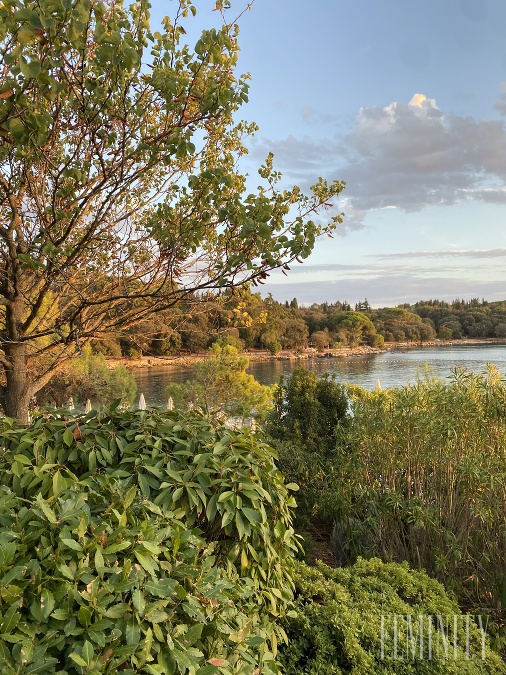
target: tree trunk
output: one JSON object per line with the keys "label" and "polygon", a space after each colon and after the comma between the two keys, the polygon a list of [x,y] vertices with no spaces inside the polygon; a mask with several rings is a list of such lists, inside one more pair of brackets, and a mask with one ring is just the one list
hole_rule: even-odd
{"label": "tree trunk", "polygon": [[4,389],[4,395],[3,399],[5,412],[7,416],[17,419],[21,424],[29,424],[29,403],[31,395],[27,373],[26,346],[24,343],[13,343],[6,343],[4,348],[5,354],[5,358],[9,364],[5,367],[6,385]]}

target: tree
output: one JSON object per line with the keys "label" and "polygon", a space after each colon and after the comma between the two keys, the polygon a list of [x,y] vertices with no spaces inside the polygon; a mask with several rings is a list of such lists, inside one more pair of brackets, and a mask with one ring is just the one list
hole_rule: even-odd
{"label": "tree", "polygon": [[333,376],[326,374],[320,376],[314,371],[298,366],[289,378],[282,377],[274,392],[274,407],[268,418],[267,425],[267,432],[273,439],[290,442],[317,454],[333,453],[336,443],[336,434],[347,421],[348,401],[345,388],[335,380]]}
{"label": "tree", "polygon": [[320,352],[322,352],[329,347],[331,341],[331,337],[327,329],[315,332],[310,337],[311,344]]}
{"label": "tree", "polygon": [[370,344],[371,341],[374,341],[374,337],[376,330],[371,320],[365,315],[360,312],[354,311],[348,311],[346,312],[341,312],[332,316],[332,325],[335,331],[339,332],[343,331],[350,346],[354,346],[364,343]]}
{"label": "tree", "polygon": [[251,375],[246,372],[249,365],[248,357],[238,355],[238,349],[231,345],[214,343],[210,350],[212,357],[206,361],[194,363],[192,367],[194,377],[181,384],[173,383],[168,385],[167,392],[175,401],[177,407],[190,406],[216,418],[236,417],[244,419],[248,417],[262,418],[272,406],[272,391],[270,387],[262,385]]}
{"label": "tree", "polygon": [[216,291],[249,282],[262,283],[271,270],[308,256],[318,235],[336,228],[340,215],[321,225],[311,220],[345,185],[319,179],[307,197],[297,187],[282,191],[270,155],[259,171],[263,182],[255,193],[247,194],[246,178],[236,168],[244,152],[243,139],[257,127],[233,119],[249,92],[246,76],[234,76],[238,50],[238,27],[225,10],[231,3],[219,0],[216,7],[222,14],[222,27],[204,30],[192,48],[184,43],[187,23],[197,11],[190,0],[178,0],[174,19],[165,18],[161,32],[152,33],[149,24],[149,2],[142,0],[126,8],[122,1],[76,0],[5,0],[0,7],[0,303],[0,361],[4,377],[2,404],[6,414],[27,422],[29,399],[48,382],[64,360],[93,338],[104,339],[160,310],[173,306],[193,292]]}

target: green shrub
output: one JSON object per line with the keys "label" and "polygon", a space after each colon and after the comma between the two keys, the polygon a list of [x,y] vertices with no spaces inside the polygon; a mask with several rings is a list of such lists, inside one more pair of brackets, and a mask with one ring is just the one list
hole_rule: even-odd
{"label": "green shrub", "polygon": [[335,449],[336,435],[347,418],[348,402],[345,387],[336,382],[334,376],[327,374],[321,375],[298,366],[288,378],[282,377],[274,392],[274,408],[268,418],[266,428],[268,434],[274,439],[292,443],[304,449],[322,455]]}
{"label": "green shrub", "polygon": [[84,346],[82,356],[71,360],[66,363],[62,372],[53,377],[37,395],[39,405],[51,405],[55,403],[59,407],[64,406],[71,396],[75,404],[84,407],[88,398],[92,401],[94,406],[110,405],[115,399],[120,399],[127,404],[131,404],[136,394],[136,383],[134,377],[125,367],[120,365],[112,369],[108,368],[104,355],[100,353],[93,353],[90,346]]}
{"label": "green shrub", "polygon": [[[296,529],[304,538],[306,552],[312,558],[313,536],[316,532],[319,539],[321,530],[331,529],[335,516],[333,509],[327,507],[328,496],[333,494],[336,481],[334,461],[337,439],[342,437],[349,424],[347,395],[345,387],[337,382],[333,376],[326,374],[322,376],[298,366],[288,378],[282,377],[274,392],[274,408],[267,418],[266,431],[279,456],[279,465],[288,482],[293,482],[299,485],[296,516]],[[324,553],[318,550],[318,557],[323,557]]]}
{"label": "green shrub", "polygon": [[[462,617],[457,603],[450,599],[441,585],[423,572],[410,570],[407,564],[383,563],[377,559],[367,561],[360,559],[350,568],[332,569],[320,563],[316,568],[298,563],[296,575],[296,613],[291,614],[283,621],[290,643],[280,648],[280,657],[284,675],[340,675],[346,673],[357,675],[481,675],[506,673],[506,667],[498,655],[491,651],[486,638],[485,622],[481,629],[470,619],[469,623]],[[429,620],[431,621],[432,635],[430,653],[428,643]],[[450,634],[442,638],[441,627],[450,626]],[[454,617],[457,617],[457,640],[454,636]],[[394,616],[398,628],[394,632]],[[394,647],[394,633],[398,637]],[[412,642],[410,628],[414,630]]]}
{"label": "green shrub", "polygon": [[193,378],[182,383],[170,383],[167,387],[167,394],[173,398],[177,408],[190,406],[214,417],[225,418],[230,417],[242,419],[252,417],[263,419],[272,406],[272,387],[262,385],[250,374],[246,372],[249,366],[249,357],[239,354],[237,348],[229,344],[221,346],[219,342],[215,342],[208,351],[210,358],[192,365]]}
{"label": "green shrub", "polygon": [[144,673],[251,674],[257,669],[266,674],[276,672],[275,657],[278,639],[286,637],[277,623],[292,595],[293,554],[297,547],[291,526],[291,506],[295,505],[274,462],[273,451],[251,435],[216,427],[200,415],[185,416],[175,412],[111,410],[73,418],[62,412],[39,418],[30,428],[18,428],[12,420],[3,419],[0,453],[0,527],[0,612],[3,623],[0,636],[1,673]]}

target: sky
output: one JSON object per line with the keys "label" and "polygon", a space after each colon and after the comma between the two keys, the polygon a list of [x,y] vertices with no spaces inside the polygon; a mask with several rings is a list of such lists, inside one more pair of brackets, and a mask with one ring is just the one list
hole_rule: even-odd
{"label": "sky", "polygon": [[[251,73],[250,99],[241,112],[241,118],[258,123],[260,130],[247,142],[250,151],[244,167],[253,177],[269,152],[274,152],[274,164],[288,187],[295,184],[306,190],[320,177],[345,181],[347,186],[333,206],[332,213],[344,213],[344,221],[334,238],[318,240],[311,256],[301,265],[294,266],[287,277],[273,273],[262,290],[281,302],[296,297],[300,305],[345,300],[353,304],[366,298],[373,307],[393,306],[425,299],[484,298],[490,301],[506,299],[506,19],[505,0],[256,0],[239,20],[241,52],[238,71]],[[175,1],[152,0],[154,20],[174,10]],[[199,22],[207,22],[214,0],[196,0]],[[238,14],[247,3],[232,0],[232,10]]]}

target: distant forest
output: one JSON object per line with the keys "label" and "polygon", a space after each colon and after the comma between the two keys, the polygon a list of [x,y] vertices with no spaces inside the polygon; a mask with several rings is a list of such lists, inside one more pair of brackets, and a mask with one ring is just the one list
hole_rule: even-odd
{"label": "distant forest", "polygon": [[323,303],[300,307],[296,298],[281,304],[270,296],[262,298],[260,294],[243,289],[239,292],[222,294],[219,298],[208,296],[192,298],[172,309],[164,311],[133,327],[117,338],[96,343],[96,347],[106,355],[137,357],[143,355],[162,356],[180,353],[193,353],[205,351],[215,341],[232,344],[241,349],[268,349],[274,354],[284,349],[298,351],[311,347],[320,352],[330,348],[366,345],[380,348],[387,342],[426,342],[434,340],[458,340],[464,338],[506,338],[506,301],[489,302],[479,299],[446,301],[436,300],[420,301],[412,305],[404,304],[391,308],[372,309],[366,299],[353,307],[346,302]]}

